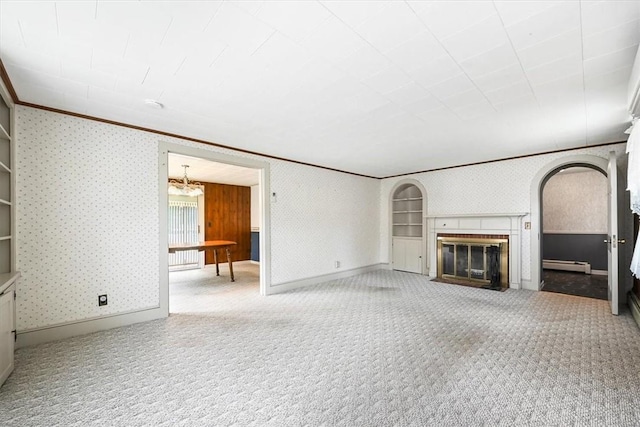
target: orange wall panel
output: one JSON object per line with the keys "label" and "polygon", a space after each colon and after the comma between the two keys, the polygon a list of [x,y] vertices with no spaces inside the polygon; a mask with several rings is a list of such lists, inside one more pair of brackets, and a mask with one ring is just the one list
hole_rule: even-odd
{"label": "orange wall panel", "polygon": [[[205,217],[205,240],[228,240],[237,242],[237,246],[232,250],[232,261],[249,260],[251,255],[250,228],[251,202],[250,187],[211,183],[203,183],[205,187],[204,201]],[[205,265],[214,263],[213,254],[206,250]]]}

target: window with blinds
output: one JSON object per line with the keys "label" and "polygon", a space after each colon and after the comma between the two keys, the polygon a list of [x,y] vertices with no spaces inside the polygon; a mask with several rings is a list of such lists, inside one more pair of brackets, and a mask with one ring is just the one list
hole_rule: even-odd
{"label": "window with blinds", "polygon": [[[198,234],[198,205],[197,199],[193,201],[169,200],[168,219],[168,244],[187,243],[196,243],[199,241]],[[199,260],[199,252],[195,250],[193,251],[179,251],[169,255],[169,267],[187,268],[190,267],[197,268]]]}

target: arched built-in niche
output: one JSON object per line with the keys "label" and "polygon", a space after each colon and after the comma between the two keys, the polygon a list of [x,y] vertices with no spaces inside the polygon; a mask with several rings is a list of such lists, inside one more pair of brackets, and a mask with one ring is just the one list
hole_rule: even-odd
{"label": "arched built-in niche", "polygon": [[536,174],[532,181],[530,196],[531,198],[531,229],[530,248],[531,278],[530,287],[525,287],[534,290],[540,290],[542,272],[541,241],[540,234],[542,231],[542,209],[541,211],[542,190],[547,180],[561,169],[573,166],[580,166],[592,168],[606,174],[608,164],[608,160],[601,157],[590,155],[576,155],[561,158],[547,164]]}
{"label": "arched built-in niche", "polygon": [[407,179],[398,182],[392,189],[390,195],[390,265],[392,269],[423,274],[425,270],[426,252],[425,231],[426,197],[426,192],[422,184],[415,180]]}

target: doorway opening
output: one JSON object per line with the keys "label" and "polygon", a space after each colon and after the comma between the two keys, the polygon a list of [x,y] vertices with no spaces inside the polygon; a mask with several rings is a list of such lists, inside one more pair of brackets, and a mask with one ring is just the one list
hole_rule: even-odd
{"label": "doorway opening", "polygon": [[[231,165],[169,152],[168,161],[168,174],[170,179],[168,201],[169,269],[169,314],[203,312],[215,310],[219,295],[233,293],[240,298],[247,293],[259,293],[260,286],[259,265],[259,250],[252,253],[252,247],[259,247],[259,175],[258,169]],[[182,169],[187,169],[188,176],[182,174]],[[190,187],[185,192],[185,181]]]}
{"label": "doorway opening", "polygon": [[571,164],[559,167],[550,172],[543,180],[541,188],[541,232],[540,237],[542,260],[542,285],[541,290],[545,291],[608,300],[607,244],[608,210],[608,180],[604,171],[590,164]]}
{"label": "doorway opening", "polygon": [[164,143],[160,148],[159,180],[160,204],[160,301],[166,315],[209,312],[225,308],[221,305],[236,298],[240,300],[246,295],[267,295],[269,286],[269,219],[268,210],[269,168],[267,163],[224,155],[219,153]]}

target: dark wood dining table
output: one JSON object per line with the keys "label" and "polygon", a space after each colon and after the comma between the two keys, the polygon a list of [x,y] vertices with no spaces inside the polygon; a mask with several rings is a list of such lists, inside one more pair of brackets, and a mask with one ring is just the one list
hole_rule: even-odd
{"label": "dark wood dining table", "polygon": [[223,249],[226,251],[227,259],[229,266],[231,281],[234,282],[235,280],[234,276],[230,250],[231,247],[237,245],[237,243],[232,241],[218,240],[210,240],[208,241],[203,241],[196,243],[173,244],[169,245],[169,253],[174,253],[178,251],[196,250],[201,251],[211,250],[213,251],[216,268],[216,275],[219,276],[219,266],[218,249]]}

